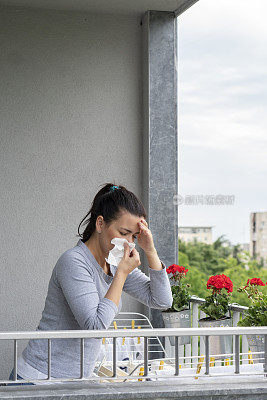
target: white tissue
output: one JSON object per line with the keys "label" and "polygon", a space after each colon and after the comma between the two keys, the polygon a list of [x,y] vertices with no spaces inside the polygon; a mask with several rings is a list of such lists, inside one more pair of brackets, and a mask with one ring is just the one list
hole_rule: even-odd
{"label": "white tissue", "polygon": [[107,258],[104,259],[111,265],[118,266],[121,260],[124,255],[124,242],[127,242],[130,248],[130,252],[132,251],[135,246],[135,243],[131,243],[126,240],[128,239],[118,238],[113,238],[111,241],[111,243],[115,245],[114,248],[111,249]]}

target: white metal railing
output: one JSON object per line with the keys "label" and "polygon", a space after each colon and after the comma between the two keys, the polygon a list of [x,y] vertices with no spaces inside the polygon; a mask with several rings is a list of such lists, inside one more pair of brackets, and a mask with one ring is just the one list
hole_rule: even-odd
{"label": "white metal railing", "polygon": [[[183,361],[184,365],[188,360],[188,363],[196,364],[199,356],[198,351],[198,343],[199,337],[195,336],[192,336],[192,339],[189,344],[179,346],[180,353],[185,354]],[[198,327],[198,319],[206,317],[206,314],[199,309],[199,305],[204,303],[205,299],[192,295],[190,299],[191,306],[192,320],[192,327]],[[249,308],[246,306],[242,306],[236,303],[229,304],[229,317],[230,315],[230,311],[232,312],[233,320],[233,326],[237,326],[237,324],[240,319],[240,316]],[[242,349],[241,358],[243,363],[248,363],[248,359],[247,355],[248,351],[248,343],[245,334],[242,338]],[[174,356],[174,350],[167,341],[166,351],[170,356]],[[200,355],[205,352],[204,346],[202,340],[200,343]],[[235,350],[235,341],[233,337],[233,354]],[[218,363],[216,360],[214,364]]]}
{"label": "white metal railing", "polygon": [[[255,334],[256,335],[264,335],[265,340],[264,361],[264,370],[255,375],[262,375],[267,376],[267,327],[244,327],[196,328],[159,328],[155,329],[147,328],[142,329],[137,333],[136,329],[91,330],[61,331],[41,331],[19,332],[0,332],[0,340],[14,340],[14,379],[13,383],[22,383],[22,381],[17,379],[17,344],[18,340],[33,339],[41,339],[48,340],[48,364],[47,377],[46,381],[52,382],[87,381],[101,381],[104,377],[91,377],[89,378],[84,376],[84,367],[85,363],[84,356],[84,340],[90,338],[112,338],[113,349],[112,372],[112,376],[105,377],[105,381],[115,381],[123,379],[117,375],[117,339],[124,337],[141,337],[143,340],[143,359],[142,363],[144,367],[142,380],[153,376],[149,371],[149,365],[151,362],[148,357],[148,339],[151,337],[162,337],[175,336],[175,353],[173,361],[174,371],[173,375],[161,375],[160,378],[168,379],[179,377],[179,361],[180,357],[179,350],[179,337],[184,335],[194,337],[205,336],[205,376],[210,376],[210,361],[209,340],[210,336],[233,335],[235,343],[234,360],[234,373],[240,375],[240,357],[239,340],[241,335]],[[51,378],[51,339],[60,339],[80,339],[81,356],[80,357],[80,378],[67,379]],[[140,379],[140,375],[128,375],[124,380],[136,380]],[[24,383],[28,382],[37,383],[45,379],[37,380],[23,381]],[[10,383],[10,381],[0,381],[1,384]],[[186,376],[191,377],[196,376],[192,374]],[[244,373],[241,375],[246,375],[249,373]],[[216,374],[211,375],[216,377]]]}

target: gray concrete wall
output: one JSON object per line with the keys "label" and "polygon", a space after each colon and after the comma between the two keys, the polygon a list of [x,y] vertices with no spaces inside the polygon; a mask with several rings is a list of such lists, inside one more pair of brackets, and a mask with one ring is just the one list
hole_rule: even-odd
{"label": "gray concrete wall", "polygon": [[[89,209],[94,195],[99,189],[100,184],[110,181],[125,185],[140,197],[142,193],[142,143],[141,28],[139,19],[110,15],[88,15],[80,13],[11,8],[0,8],[0,103],[1,117],[0,121],[1,205],[1,254],[0,331],[36,330],[44,305],[50,275],[59,256],[79,240],[75,237],[78,225]],[[10,370],[12,361],[12,343],[0,343],[0,378],[5,379]],[[135,302],[123,296],[124,310],[143,310]],[[25,345],[26,341],[19,345],[19,354]]]}

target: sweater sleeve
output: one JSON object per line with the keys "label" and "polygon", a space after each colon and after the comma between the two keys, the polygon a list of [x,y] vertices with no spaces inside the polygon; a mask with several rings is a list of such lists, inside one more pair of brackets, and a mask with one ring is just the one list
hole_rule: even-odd
{"label": "sweater sleeve", "polygon": [[148,266],[149,277],[145,274],[139,269],[135,268],[132,273],[129,274],[126,280],[124,285],[123,290],[142,303],[152,308],[159,309],[166,309],[171,307],[173,301],[171,288],[169,279],[167,273],[165,264],[161,262],[163,269],[161,270],[155,270],[149,267]]}
{"label": "sweater sleeve", "polygon": [[118,312],[118,308],[116,304],[109,299],[105,298],[100,299],[98,291],[95,283],[93,277],[88,270],[84,261],[77,255],[69,255],[65,253],[59,259],[56,266],[56,274],[58,283],[69,306],[75,318],[82,329],[86,330],[99,329],[108,329],[115,316]]}

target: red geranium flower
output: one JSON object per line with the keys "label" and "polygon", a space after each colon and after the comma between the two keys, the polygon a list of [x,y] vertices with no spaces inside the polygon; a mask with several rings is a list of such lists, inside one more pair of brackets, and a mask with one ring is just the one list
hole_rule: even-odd
{"label": "red geranium flower", "polygon": [[185,267],[174,264],[172,265],[167,268],[167,272],[168,274],[173,273],[171,274],[176,275],[176,273],[182,273],[186,275],[186,274],[188,270],[189,269],[185,269]]}
{"label": "red geranium flower", "polygon": [[[260,278],[251,278],[253,279],[248,279],[246,284],[245,288],[249,286],[249,285],[258,286],[265,286],[265,282],[264,284]],[[266,283],[267,285],[267,282]]]}
{"label": "red geranium flower", "polygon": [[230,278],[223,274],[219,275],[212,276],[208,279],[207,284],[207,289],[212,289],[217,291],[220,292],[222,288],[225,288],[229,294],[229,292],[233,292],[233,284]]}

